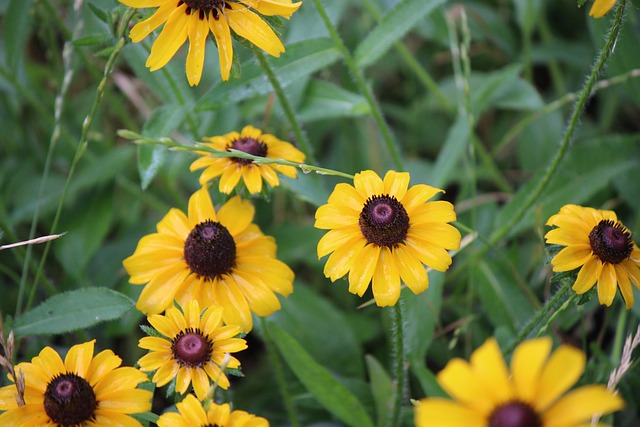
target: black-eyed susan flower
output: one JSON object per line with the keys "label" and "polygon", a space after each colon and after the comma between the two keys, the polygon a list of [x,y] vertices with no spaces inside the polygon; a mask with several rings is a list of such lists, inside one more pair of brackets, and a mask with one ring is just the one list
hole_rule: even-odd
{"label": "black-eyed susan flower", "polygon": [[328,199],[328,204],[321,206],[316,213],[315,227],[329,230],[318,243],[317,252],[319,258],[331,253],[324,268],[324,274],[334,281],[349,273],[349,291],[362,297],[371,282],[374,299],[379,306],[395,305],[399,297],[401,279],[416,295],[428,288],[428,278],[424,264],[438,271],[448,270],[452,260],[447,250],[459,249],[461,238],[460,232],[448,223],[457,219],[452,204],[445,201],[426,201],[444,190],[422,184],[409,187],[409,173],[387,172],[383,181],[374,171],[365,171],[354,175],[354,186],[344,183],[338,184]]}
{"label": "black-eyed susan flower", "polygon": [[6,410],[0,416],[0,425],[19,427],[25,426],[80,427],[116,426],[141,427],[143,425],[129,415],[151,410],[152,392],[135,388],[141,383],[147,381],[147,375],[132,367],[120,367],[122,360],[110,350],[105,350],[94,356],[94,348],[95,340],[70,347],[63,363],[58,353],[50,347],[45,347],[31,362],[21,363],[16,366],[16,372],[23,371],[25,383],[24,406],[17,406],[15,398],[16,388],[13,384],[0,389],[0,410]]}
{"label": "black-eyed susan flower", "polygon": [[192,395],[188,395],[185,399],[176,405],[178,412],[167,412],[161,415],[157,422],[158,427],[183,427],[206,426],[229,427],[268,427],[270,423],[265,419],[240,410],[232,410],[228,404],[222,404],[210,403],[206,408]]}
{"label": "black-eyed susan flower", "polygon": [[610,11],[610,10],[615,4],[617,0],[595,0],[595,1],[590,10],[589,15],[595,18],[600,18]]}
{"label": "black-eyed susan flower", "polygon": [[168,308],[164,315],[155,314],[148,317],[149,323],[164,337],[148,336],[140,339],[138,346],[151,351],[139,360],[140,369],[145,372],[155,372],[152,381],[161,387],[175,379],[175,390],[183,395],[192,384],[198,399],[204,399],[213,382],[225,390],[231,384],[221,368],[224,364],[226,368],[237,369],[241,363],[231,355],[225,361],[225,354],[238,352],[247,348],[246,340],[236,337],[241,331],[239,325],[223,325],[221,306],[208,306],[202,313],[198,301],[192,300],[184,308],[184,313],[175,307]]}
{"label": "black-eyed susan flower", "polygon": [[[417,405],[415,415],[416,427],[523,427],[589,427],[592,416],[611,413],[622,408],[624,404],[622,399],[602,385],[585,385],[569,392],[583,374],[586,359],[582,352],[568,345],[562,345],[551,354],[552,341],[548,336],[523,342],[515,350],[508,370],[496,340],[491,337],[471,355],[470,362],[457,358],[449,361],[443,370],[437,374],[437,381],[453,400],[437,397],[423,399]],[[607,425],[600,423],[600,427]]]}
{"label": "black-eyed susan flower", "polygon": [[174,207],[157,225],[157,233],[147,235],[140,240],[133,255],[124,260],[123,264],[130,276],[130,283],[145,286],[138,299],[136,307],[145,314],[158,314],[170,307],[175,299],[184,307],[190,300],[197,300],[202,308],[212,304],[223,306],[223,319],[226,324],[239,325],[246,333],[252,329],[251,311],[260,316],[268,316],[281,307],[275,292],[287,297],[293,290],[293,271],[284,263],[276,259],[276,244],[274,238],[264,235],[258,226],[252,223],[255,209],[251,203],[236,196],[227,201],[216,213],[206,188],[202,188],[190,197],[187,215]]}
{"label": "black-eyed susan flower", "polygon": [[580,268],[573,289],[577,294],[583,294],[597,284],[598,298],[601,303],[610,307],[619,287],[628,310],[635,303],[631,283],[640,288],[640,251],[634,241],[631,233],[618,219],[614,211],[601,210],[569,204],[562,207],[559,213],[550,217],[546,224],[557,227],[548,232],[545,237],[547,243],[566,246],[551,259],[554,272],[570,271]]}
{"label": "black-eyed susan flower", "polygon": [[[252,160],[234,157],[220,158],[212,157],[206,152],[197,152],[202,156],[193,162],[190,167],[191,171],[205,168],[200,177],[200,181],[202,185],[215,178],[220,177],[219,190],[227,194],[231,193],[241,179],[248,190],[251,194],[259,193],[263,186],[263,179],[272,187],[279,186],[279,180],[277,172],[294,179],[297,174],[297,169],[293,166],[273,164],[255,164]],[[280,159],[300,163],[305,160],[305,155],[291,144],[280,140],[273,136],[251,126],[245,126],[240,133],[234,131],[225,135],[204,138],[207,146],[219,151],[227,151],[234,149],[256,156],[272,159]]]}
{"label": "black-eyed susan flower", "polygon": [[288,19],[301,6],[301,2],[294,3],[290,0],[240,0],[236,1],[222,0],[119,0],[125,5],[137,8],[159,7],[152,16],[134,26],[130,32],[130,37],[133,42],[139,42],[164,23],[162,31],[154,43],[146,63],[147,67],[154,71],[164,67],[188,38],[189,46],[186,63],[186,73],[189,83],[193,86],[199,83],[202,75],[207,37],[211,31],[215,39],[218,49],[221,74],[223,80],[228,80],[233,60],[233,48],[230,30],[277,58],[285,49],[275,33],[260,15],[269,16],[280,16]]}

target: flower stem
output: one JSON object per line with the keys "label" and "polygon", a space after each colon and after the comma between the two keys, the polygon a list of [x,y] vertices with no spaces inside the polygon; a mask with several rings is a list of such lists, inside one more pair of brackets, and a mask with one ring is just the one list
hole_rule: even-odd
{"label": "flower stem", "polygon": [[[76,168],[88,145],[88,134],[95,114],[104,94],[106,85],[114,65],[117,57],[125,44],[124,32],[128,23],[135,13],[135,9],[129,9],[123,16],[118,27],[117,37],[118,41],[106,63],[102,79],[99,83],[96,92],[96,96],[89,112],[82,123],[81,135],[74,156],[57,208],[49,234],[55,234],[62,211],[65,199]],[[30,291],[26,309],[32,305],[37,287],[43,273],[44,266],[51,246],[52,241],[48,241],[45,245],[43,254],[38,267],[35,278]]]}
{"label": "flower stem", "polygon": [[386,426],[393,427],[398,426],[401,408],[405,396],[406,360],[404,349],[403,319],[402,308],[402,299],[399,299],[395,306],[389,311],[392,324],[391,327],[391,345],[393,365],[393,383],[395,394],[392,408],[389,415]]}
{"label": "flower stem", "polygon": [[321,1],[322,0],[313,0],[316,7],[326,27],[330,34],[335,46],[342,55],[346,65],[350,72],[359,90],[365,98],[369,106],[371,113],[379,128],[384,142],[391,156],[396,169],[400,171],[403,170],[403,165],[402,160],[392,133],[382,114],[380,107],[366,83],[362,72],[357,66],[355,61],[340,37],[336,29],[331,22]]}
{"label": "flower stem", "polygon": [[[626,0],[621,0],[617,8],[613,24],[608,33],[604,44],[581,91],[578,99],[574,106],[560,146],[541,179],[518,209],[503,226],[496,230],[489,238],[489,242],[492,247],[505,236],[522,218],[540,196],[557,170],[572,141],[574,134],[583,112],[586,103],[589,98],[598,79],[604,68],[606,62],[614,48],[619,33],[622,27]],[[486,246],[475,255],[480,256],[490,248]]]}
{"label": "flower stem", "polygon": [[513,350],[537,328],[539,328],[549,315],[555,317],[561,311],[562,307],[566,307],[565,303],[558,309],[558,305],[565,300],[566,295],[570,289],[572,282],[571,278],[563,280],[562,285],[554,295],[549,299],[545,305],[540,308],[533,318],[529,320],[519,332],[515,339],[508,345],[504,352],[505,356],[510,355]]}
{"label": "flower stem", "polygon": [[277,384],[283,399],[288,417],[292,427],[301,427],[297,417],[297,413],[291,397],[289,393],[284,375],[282,363],[269,332],[268,325],[264,317],[259,317],[264,340],[268,355],[275,372]]}
{"label": "flower stem", "polygon": [[295,114],[292,106],[280,82],[271,66],[260,49],[254,47],[253,50],[257,60],[267,77],[275,93],[292,128],[298,143],[301,149],[310,163],[315,163],[313,155],[312,147],[308,138],[302,128]]}

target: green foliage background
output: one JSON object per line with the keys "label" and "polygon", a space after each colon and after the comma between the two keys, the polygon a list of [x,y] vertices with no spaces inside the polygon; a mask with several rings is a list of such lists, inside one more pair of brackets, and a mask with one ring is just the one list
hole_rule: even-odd
{"label": "green foliage background", "polygon": [[[640,235],[640,15],[637,1],[627,4],[626,22],[596,93],[588,104],[568,152],[546,190],[508,234],[486,250],[487,239],[511,217],[541,177],[559,145],[572,105],[602,44],[613,13],[597,21],[587,16],[589,6],[551,0],[485,0],[454,2],[443,0],[322,0],[328,14],[380,104],[413,182],[446,188],[445,199],[454,202],[463,235],[476,230],[477,238],[457,255],[449,273],[429,272],[431,287],[423,295],[403,297],[405,343],[409,362],[409,398],[442,394],[433,377],[453,356],[466,357],[490,335],[506,345],[554,291],[544,238],[546,219],[567,202],[613,210],[635,236]],[[114,0],[88,0],[76,12],[71,1],[0,0],[0,245],[50,233],[59,207],[61,211],[55,232],[67,232],[45,251],[45,244],[0,251],[0,307],[7,329],[12,326],[20,337],[17,360],[28,360],[46,345],[62,348],[96,337],[98,348],[111,348],[131,366],[143,353],[137,346],[143,315],[131,308],[142,287],[130,285],[121,262],[171,207],[185,208],[189,196],[198,186],[198,174],[187,171],[193,155],[169,152],[162,146],[136,146],[117,136],[118,129],[130,129],[152,139],[168,136],[187,144],[252,125],[295,143],[293,131],[250,49],[235,41],[236,60],[230,82],[220,82],[215,45],[209,44],[203,78],[198,87],[190,88],[184,75],[184,49],[164,68],[151,74],[144,66],[153,36],[138,44],[126,43],[116,61],[82,147],[84,120],[91,110],[107,59],[115,47],[118,20],[127,9]],[[349,294],[344,279],[330,285],[314,249],[323,232],[313,228],[314,213],[341,178],[300,173],[297,180],[283,179],[283,186],[255,201],[259,226],[278,241],[278,256],[296,271],[295,291],[267,321],[286,367],[284,372],[303,426],[382,425],[391,393],[388,309],[359,305],[370,300]],[[268,58],[314,151],[310,163],[352,174],[368,168],[382,173],[396,167],[366,103],[311,1],[307,0],[288,22],[273,21],[287,49],[280,59]],[[635,331],[640,315],[638,303],[627,313],[619,295],[610,309],[598,306],[597,298],[562,312],[546,330],[557,341],[579,345],[590,357],[584,381],[604,383],[618,362],[624,336]],[[239,355],[245,377],[235,380],[228,396],[238,408],[267,417],[275,427],[288,423],[259,327],[247,337],[250,348]],[[636,362],[620,386],[628,407],[614,419],[617,427],[638,425],[640,373]],[[49,307],[36,307],[44,301],[59,310],[57,295],[69,305],[60,324],[44,322]],[[469,38],[469,74],[456,54],[457,39]],[[409,404],[403,407],[403,425],[413,425]],[[73,309],[93,305],[102,310],[87,315]],[[469,28],[461,22],[463,7]]]}

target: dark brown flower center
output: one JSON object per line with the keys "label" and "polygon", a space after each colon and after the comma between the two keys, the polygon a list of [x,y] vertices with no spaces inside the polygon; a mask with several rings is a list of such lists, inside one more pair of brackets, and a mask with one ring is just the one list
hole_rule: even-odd
{"label": "dark brown flower center", "polygon": [[602,262],[606,263],[617,264],[623,261],[629,257],[633,249],[633,242],[631,233],[623,227],[620,223],[609,220],[603,220],[589,233],[589,239],[591,248],[595,255],[599,257]]}
{"label": "dark brown flower center", "polygon": [[199,12],[199,19],[205,19],[208,13],[212,13],[215,19],[218,19],[220,14],[224,8],[228,8],[227,2],[224,0],[179,0],[177,5],[178,7],[185,3],[188,6],[186,10],[186,14],[189,15],[194,12]]}
{"label": "dark brown flower center", "polygon": [[[234,149],[249,154],[256,156],[262,157],[266,157],[267,153],[267,146],[262,142],[253,138],[248,138],[244,137],[236,140],[231,143],[228,147],[228,149]],[[231,160],[244,165],[251,164],[253,160],[247,159],[232,157]]]}
{"label": "dark brown flower center", "polygon": [[213,345],[211,341],[203,335],[200,329],[187,328],[186,330],[180,332],[172,341],[172,351],[174,358],[182,365],[187,365],[193,367],[200,367],[211,360]]}
{"label": "dark brown flower center", "polygon": [[236,252],[236,247],[234,239],[226,228],[218,222],[207,220],[197,225],[190,233],[185,242],[184,249],[184,258],[191,271],[201,276],[212,279],[218,276],[229,272],[235,266]]}
{"label": "dark brown flower center", "polygon": [[362,233],[368,242],[381,246],[394,247],[405,240],[409,226],[409,217],[403,206],[394,196],[381,195],[370,197],[366,202],[359,216],[359,226]]}
{"label": "dark brown flower center", "polygon": [[507,403],[496,408],[489,417],[489,427],[542,427],[542,421],[540,417],[532,407],[525,403],[515,401]]}
{"label": "dark brown flower center", "polygon": [[44,408],[47,415],[55,424],[63,427],[80,425],[92,418],[95,411],[98,405],[94,391],[90,384],[83,378],[73,373],[66,373],[55,377],[47,386],[44,396]]}

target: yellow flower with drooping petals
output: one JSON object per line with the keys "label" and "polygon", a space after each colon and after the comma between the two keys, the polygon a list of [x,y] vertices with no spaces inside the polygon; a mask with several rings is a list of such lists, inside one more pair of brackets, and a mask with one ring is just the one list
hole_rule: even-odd
{"label": "yellow flower with drooping petals", "polygon": [[151,351],[139,360],[140,369],[145,372],[155,372],[152,381],[161,387],[176,378],[175,390],[182,394],[186,393],[191,383],[198,398],[204,400],[213,382],[223,389],[228,389],[230,382],[220,367],[238,369],[241,363],[231,355],[225,362],[225,354],[238,352],[247,348],[246,340],[236,337],[241,331],[238,325],[224,325],[222,319],[222,308],[217,306],[209,306],[202,313],[198,301],[192,300],[184,308],[184,314],[176,307],[169,308],[164,315],[155,314],[148,317],[149,323],[164,337],[148,336],[140,339],[138,346]]}
{"label": "yellow flower with drooping petals", "polygon": [[583,294],[597,284],[598,298],[601,304],[610,306],[619,288],[628,310],[633,306],[634,298],[631,283],[640,288],[640,250],[633,240],[631,233],[618,219],[614,211],[601,210],[569,204],[562,207],[559,213],[550,217],[546,224],[557,227],[548,232],[545,237],[547,243],[566,246],[551,259],[554,272],[570,271],[580,268],[573,289],[577,294]]}
{"label": "yellow flower with drooping petals", "polygon": [[[297,170],[294,166],[273,164],[257,164],[249,159],[230,157],[212,157],[206,152],[197,152],[203,156],[191,163],[190,171],[206,168],[200,176],[200,184],[202,185],[220,176],[219,189],[222,193],[230,194],[241,179],[251,195],[262,191],[263,179],[272,187],[279,186],[279,180],[277,172],[294,179],[297,175]],[[306,156],[291,144],[280,140],[273,136],[251,126],[245,126],[240,133],[234,131],[225,135],[204,138],[207,146],[219,151],[226,151],[233,149],[257,156],[272,159],[280,159],[298,163],[304,162]]]}
{"label": "yellow flower with drooping petals", "polygon": [[142,427],[142,424],[129,415],[151,410],[152,392],[145,390],[137,389],[138,384],[147,381],[147,375],[132,367],[120,367],[122,360],[110,350],[105,350],[94,356],[94,340],[82,344],[71,346],[63,362],[57,351],[47,346],[30,362],[21,363],[16,366],[16,372],[22,371],[25,380],[24,406],[18,406],[15,399],[16,391],[15,385],[6,386],[0,389],[0,410],[6,411],[0,415],[0,425],[17,427],[50,426],[98,427],[115,426]]}
{"label": "yellow flower with drooping petals", "polygon": [[374,171],[365,171],[354,175],[354,186],[344,183],[338,184],[330,196],[327,204],[320,207],[316,213],[315,228],[331,230],[320,239],[317,249],[319,258],[331,253],[324,268],[324,275],[334,281],[349,273],[349,292],[362,296],[371,284],[377,306],[390,306],[396,303],[400,294],[401,280],[417,295],[428,288],[428,278],[424,265],[439,271],[448,270],[452,260],[447,250],[460,249],[461,233],[448,223],[457,219],[452,204],[445,201],[426,201],[444,190],[421,184],[409,187],[410,174],[388,171],[383,180]]}
{"label": "yellow flower with drooping petals", "polygon": [[[603,385],[585,385],[569,392],[584,372],[586,356],[579,350],[567,345],[562,345],[551,354],[552,340],[548,336],[523,342],[515,350],[508,369],[496,340],[491,337],[471,355],[470,362],[457,358],[450,361],[437,376],[438,382],[453,400],[439,397],[424,398],[417,405],[415,415],[415,427],[494,427],[523,426],[546,427],[588,427],[593,416],[611,413],[624,407],[623,400]],[[607,424],[598,423],[598,427],[605,427]]]}
{"label": "yellow flower with drooping petals", "polygon": [[218,49],[221,75],[223,80],[228,80],[233,60],[233,48],[230,30],[273,56],[278,57],[286,50],[272,29],[260,16],[280,16],[288,19],[301,6],[302,2],[293,3],[289,0],[119,0],[123,4],[136,8],[144,8],[159,7],[152,16],[134,26],[130,32],[130,38],[135,43],[139,42],[164,23],[162,31],[152,46],[146,65],[153,72],[165,66],[183,44],[189,39],[189,47],[186,63],[186,75],[191,86],[198,85],[202,76],[207,38],[210,32],[214,35]]}
{"label": "yellow flower with drooping petals", "polygon": [[258,226],[252,223],[255,209],[251,203],[236,196],[230,199],[216,213],[207,189],[202,188],[192,195],[189,201],[188,215],[177,209],[172,209],[157,225],[157,233],[147,235],[140,240],[134,254],[122,262],[129,275],[131,284],[145,285],[135,307],[146,314],[157,314],[172,306],[174,298],[182,307],[192,300],[197,300],[201,306],[218,305],[223,307],[223,319],[226,324],[240,326],[245,333],[252,329],[251,311],[259,316],[268,316],[281,307],[275,292],[287,297],[293,290],[294,272],[285,264],[276,258],[276,243],[272,237],[264,235]]}
{"label": "yellow flower with drooping petals", "polygon": [[210,403],[206,410],[203,406],[193,395],[188,395],[184,400],[176,404],[177,412],[167,412],[161,415],[157,422],[158,427],[183,427],[206,426],[229,427],[269,427],[269,422],[264,418],[256,416],[240,410],[231,410],[229,404],[222,404]]}

